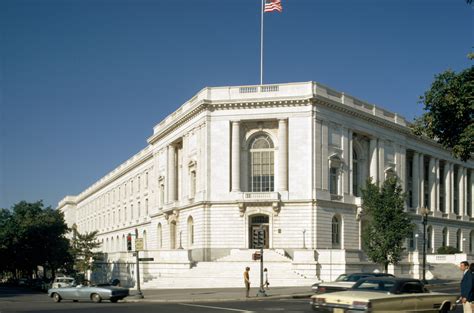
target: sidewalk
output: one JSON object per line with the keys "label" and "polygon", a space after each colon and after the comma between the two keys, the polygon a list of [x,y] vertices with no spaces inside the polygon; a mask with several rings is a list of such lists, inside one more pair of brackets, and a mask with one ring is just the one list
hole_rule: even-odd
{"label": "sidewalk", "polygon": [[210,288],[196,289],[164,289],[142,290],[145,299],[139,299],[132,297],[137,294],[136,290],[130,290],[130,296],[124,299],[125,302],[204,302],[227,301],[247,301],[267,299],[290,298],[309,298],[313,293],[310,286],[308,287],[277,287],[266,290],[267,297],[256,297],[259,288],[251,288],[249,298],[245,298],[245,288],[218,288],[214,289]]}
{"label": "sidewalk", "polygon": [[[191,289],[154,289],[142,290],[144,297],[143,299],[135,298],[137,290],[130,290],[130,296],[124,299],[125,302],[166,302],[170,303],[177,302],[205,302],[228,301],[252,301],[266,299],[301,298],[308,298],[314,294],[311,289],[311,286],[306,287],[276,287],[266,290],[267,297],[256,297],[259,287],[251,288],[249,298],[245,298],[245,288],[213,288]],[[459,285],[459,281],[447,280],[432,280],[428,282],[427,287],[433,291],[444,286],[455,286]]]}

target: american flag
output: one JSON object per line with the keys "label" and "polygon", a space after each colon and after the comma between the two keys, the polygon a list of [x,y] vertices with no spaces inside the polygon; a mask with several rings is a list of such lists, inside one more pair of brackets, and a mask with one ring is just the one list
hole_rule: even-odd
{"label": "american flag", "polygon": [[264,12],[270,12],[275,11],[282,12],[282,7],[281,0],[265,0],[265,5]]}

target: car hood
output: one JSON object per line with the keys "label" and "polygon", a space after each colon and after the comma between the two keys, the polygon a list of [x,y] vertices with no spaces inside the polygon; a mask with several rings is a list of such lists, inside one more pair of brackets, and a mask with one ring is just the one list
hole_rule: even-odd
{"label": "car hood", "polygon": [[366,301],[373,300],[381,298],[386,298],[390,294],[382,292],[358,291],[348,290],[350,291],[344,291],[326,294],[312,296],[312,298],[324,298],[327,303],[334,303],[334,302],[342,304],[352,304],[353,301]]}

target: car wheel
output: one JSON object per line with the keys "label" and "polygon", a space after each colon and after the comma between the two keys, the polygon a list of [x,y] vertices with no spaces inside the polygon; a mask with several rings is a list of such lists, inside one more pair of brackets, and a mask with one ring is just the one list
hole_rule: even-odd
{"label": "car wheel", "polygon": [[92,301],[96,303],[100,303],[102,300],[102,299],[99,294],[94,293],[94,294],[91,295],[91,297]]}
{"label": "car wheel", "polygon": [[117,303],[118,301],[118,299],[116,298],[112,298],[109,300],[113,303]]}
{"label": "car wheel", "polygon": [[54,302],[60,302],[61,300],[61,298],[59,294],[57,293],[53,293],[52,297]]}

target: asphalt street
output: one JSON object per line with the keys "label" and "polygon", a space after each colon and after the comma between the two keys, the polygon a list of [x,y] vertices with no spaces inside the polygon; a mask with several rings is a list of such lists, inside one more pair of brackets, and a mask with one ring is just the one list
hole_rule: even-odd
{"label": "asphalt street", "polygon": [[[55,303],[46,294],[20,289],[2,287],[0,290],[0,313],[29,312],[45,312],[59,313],[63,312],[76,313],[82,312],[117,313],[135,312],[144,313],[168,312],[172,313],[177,312],[208,313],[242,312],[246,313],[257,312],[285,312],[292,313],[313,312],[310,307],[309,303],[309,299],[262,299],[253,298],[249,300],[237,301],[183,302],[175,302],[171,303],[163,302],[127,302],[111,303],[107,301],[100,303],[63,301],[59,303]],[[445,286],[447,287],[440,287],[435,291],[448,292],[454,292],[453,287]],[[463,311],[459,307],[455,312],[460,313]]]}

